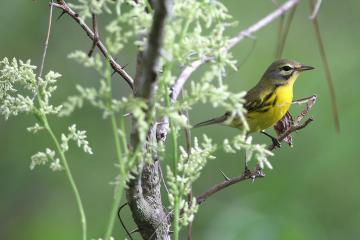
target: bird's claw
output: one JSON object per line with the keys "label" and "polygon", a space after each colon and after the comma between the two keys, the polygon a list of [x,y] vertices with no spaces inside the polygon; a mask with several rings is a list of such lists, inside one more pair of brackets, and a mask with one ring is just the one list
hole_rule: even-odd
{"label": "bird's claw", "polygon": [[247,176],[247,178],[252,180],[252,183],[254,183],[256,178],[263,177],[265,177],[265,174],[261,168],[257,165],[256,169],[253,171],[252,171],[246,166],[245,165],[244,173],[243,173],[246,178]]}
{"label": "bird's claw", "polygon": [[281,142],[276,138],[272,138],[272,144],[276,147],[281,148]]}

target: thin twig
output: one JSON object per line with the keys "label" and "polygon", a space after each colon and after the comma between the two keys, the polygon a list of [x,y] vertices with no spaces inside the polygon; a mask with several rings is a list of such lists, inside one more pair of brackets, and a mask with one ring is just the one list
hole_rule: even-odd
{"label": "thin twig", "polygon": [[277,59],[281,58],[285,45],[286,41],[290,28],[291,24],[295,14],[297,7],[297,3],[290,11],[289,15],[286,22],[284,29],[283,29],[279,44],[278,49],[277,55],[276,57]]}
{"label": "thin twig", "polygon": [[92,24],[94,35],[93,43],[91,48],[89,52],[88,51],[88,56],[91,57],[93,52],[94,52],[96,46],[98,41],[99,41],[99,35],[98,31],[97,26],[96,14],[92,13]]}
{"label": "thin twig", "polygon": [[130,232],[129,232],[124,223],[121,217],[121,211],[124,207],[128,205],[127,201],[126,203],[125,203],[119,207],[118,212],[118,217],[121,224],[123,228],[128,236],[130,240],[134,240],[133,239]]}
{"label": "thin twig", "polygon": [[302,120],[308,113],[315,103],[316,103],[317,97],[318,96],[314,95],[313,96],[306,98],[300,99],[293,102],[299,104],[306,103],[306,107],[305,108],[296,118],[294,125],[299,125]]}
{"label": "thin twig", "polygon": [[286,2],[274,11],[245,30],[240,32],[236,36],[231,39],[230,40],[228,44],[223,50],[225,52],[229,50],[235,46],[245,38],[260,30],[264,27],[266,26],[292,8],[300,1],[298,0],[289,0]]}
{"label": "thin twig", "polygon": [[317,16],[320,9],[320,5],[321,7],[322,0],[317,0],[317,1],[313,9],[311,16],[309,18],[310,20],[314,20]]}
{"label": "thin twig", "polygon": [[[41,62],[39,73],[38,77],[42,77],[45,61],[46,56],[47,52],[48,45],[51,31],[52,22],[53,8],[52,4],[51,3],[50,8],[48,22],[48,27],[47,32],[46,39],[44,43],[44,48],[42,57]],[[53,1],[52,2],[53,4]]]}
{"label": "thin twig", "polygon": [[[315,16],[312,20],[319,49],[322,62],[324,66],[327,83],[329,89],[331,101],[333,115],[337,132],[340,132],[340,122],[339,115],[337,107],[335,90],[334,86],[331,72],[329,63],[327,58],[325,49],[323,41],[321,36],[319,24],[316,15]],[[314,12],[314,0],[309,0],[310,10]]]}
{"label": "thin twig", "polygon": [[[67,3],[63,0],[58,0],[57,3],[51,3],[51,5],[55,7],[60,9],[68,15],[80,25],[87,35],[93,42],[96,37],[94,33],[89,26],[87,26],[85,22],[80,18],[79,14],[69,7]],[[119,74],[127,83],[130,86],[133,90],[133,86],[134,82],[131,76],[122,68],[120,64],[118,64],[110,54],[109,52],[101,40],[98,40],[96,44],[96,45],[99,49],[106,59],[108,59],[113,70]]]}
{"label": "thin twig", "polygon": [[[280,46],[282,39],[284,26],[285,24],[285,13],[281,15],[279,20],[279,24],[277,38],[277,42],[275,54],[275,58],[279,58],[276,56],[280,55],[278,54],[279,52]],[[277,1],[273,1],[273,3],[277,6],[280,4]]]}
{"label": "thin twig", "polygon": [[249,171],[245,171],[242,175],[239,176],[226,179],[220,183],[217,184],[212,187],[205,192],[201,194],[197,197],[197,204],[201,204],[208,198],[214,194],[234,184],[241,182],[245,180],[253,180],[257,178],[261,178],[265,176],[264,172],[261,169],[257,168],[254,172]]}
{"label": "thin twig", "polygon": [[[283,140],[292,133],[296,131],[300,130],[304,128],[314,120],[313,118],[309,118],[302,124],[294,125],[290,127],[287,131],[277,137],[277,139],[280,143]],[[266,148],[271,151],[275,149],[277,145],[271,144]]]}

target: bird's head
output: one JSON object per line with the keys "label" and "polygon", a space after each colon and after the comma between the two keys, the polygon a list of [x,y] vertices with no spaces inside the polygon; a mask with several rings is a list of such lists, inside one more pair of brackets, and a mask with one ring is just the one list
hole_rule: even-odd
{"label": "bird's head", "polygon": [[308,66],[300,63],[296,61],[284,59],[280,59],[273,62],[268,68],[264,74],[261,80],[263,83],[267,84],[278,85],[282,85],[293,84],[301,72],[314,69],[314,67]]}

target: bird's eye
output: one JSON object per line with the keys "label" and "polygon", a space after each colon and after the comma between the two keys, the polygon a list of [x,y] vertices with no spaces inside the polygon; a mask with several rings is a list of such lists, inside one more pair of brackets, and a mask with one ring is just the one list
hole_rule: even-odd
{"label": "bird's eye", "polygon": [[280,68],[280,69],[285,71],[289,71],[292,70],[292,67],[288,65],[286,65]]}

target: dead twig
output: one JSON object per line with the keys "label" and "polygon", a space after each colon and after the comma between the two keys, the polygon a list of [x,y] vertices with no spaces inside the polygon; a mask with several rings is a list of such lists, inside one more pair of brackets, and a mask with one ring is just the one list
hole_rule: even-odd
{"label": "dead twig", "polygon": [[133,231],[131,232],[129,232],[124,223],[121,217],[121,211],[124,207],[128,205],[127,201],[126,203],[125,203],[119,207],[118,212],[118,217],[121,224],[123,228],[128,236],[130,240],[134,240],[133,239],[131,235],[131,233],[133,233]]}
{"label": "dead twig", "polygon": [[254,171],[246,171],[241,175],[239,176],[226,179],[220,183],[219,183],[208,189],[208,190],[201,194],[196,198],[197,200],[197,204],[201,204],[208,198],[214,194],[230,186],[243,181],[251,179],[252,180],[259,178],[265,177],[265,173],[260,168],[256,168],[256,170]]}
{"label": "dead twig", "polygon": [[[287,37],[290,30],[290,28],[293,18],[294,18],[297,7],[297,3],[290,11],[289,15],[286,22],[280,30],[279,42],[276,57],[278,59],[280,59],[284,50]],[[285,19],[285,16],[284,17]]]}
{"label": "dead twig", "polygon": [[[338,110],[337,106],[335,89],[333,81],[329,63],[327,58],[324,44],[321,36],[319,24],[317,19],[317,15],[315,13],[314,18],[311,19],[312,21],[315,33],[322,62],[324,67],[327,83],[329,89],[331,101],[332,109],[335,125],[337,132],[340,132],[340,122]],[[316,8],[314,0],[309,0],[310,10],[310,11],[315,12]]]}
{"label": "dead twig", "polygon": [[[53,7],[54,6],[50,5],[50,8],[48,20],[48,27],[46,37],[44,44],[43,54],[42,56],[40,68],[38,77],[42,77],[45,61],[50,36],[52,23]],[[53,1],[52,2],[53,4]]]}
{"label": "dead twig", "polygon": [[320,9],[320,8],[322,1],[323,0],[317,0],[316,4],[314,6],[311,16],[309,16],[310,21],[311,20],[314,20],[317,16]]}
{"label": "dead twig", "polygon": [[[51,6],[61,9],[62,11],[68,15],[80,25],[87,35],[93,42],[97,39],[95,34],[91,29],[80,17],[74,10],[69,7],[67,3],[63,0],[58,0],[57,3],[51,3],[50,2]],[[100,39],[96,41],[96,45],[104,56],[109,61],[111,66],[113,70],[119,74],[127,83],[130,87],[132,90],[134,82],[131,76],[122,68],[120,64],[118,64],[110,54],[105,46]]]}
{"label": "dead twig", "polygon": [[97,26],[96,14],[92,13],[92,24],[94,35],[93,43],[91,48],[88,53],[88,56],[91,57],[93,52],[94,52],[96,46],[98,41],[99,41],[99,35],[98,31]]}

